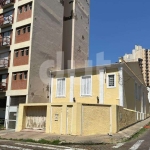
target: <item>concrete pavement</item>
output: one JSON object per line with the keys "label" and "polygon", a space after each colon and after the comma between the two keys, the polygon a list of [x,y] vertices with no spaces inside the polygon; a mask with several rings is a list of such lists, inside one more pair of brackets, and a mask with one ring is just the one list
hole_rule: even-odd
{"label": "concrete pavement", "polygon": [[29,139],[38,140],[43,139],[51,141],[59,139],[61,141],[65,143],[85,143],[83,144],[88,143],[88,144],[91,143],[91,144],[98,143],[115,143],[122,142],[122,141],[127,139],[131,137],[143,127],[149,123],[150,122],[150,118],[147,119],[125,129],[111,136],[107,135],[103,135],[85,136],[79,136],[63,135],[47,134],[39,131],[37,132],[30,130],[32,131],[27,130],[20,132],[15,132],[12,130],[6,130],[0,131],[0,137],[4,139]]}

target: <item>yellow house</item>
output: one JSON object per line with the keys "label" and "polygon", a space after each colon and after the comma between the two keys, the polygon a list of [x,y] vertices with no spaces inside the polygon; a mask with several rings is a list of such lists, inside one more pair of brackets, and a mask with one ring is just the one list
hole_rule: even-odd
{"label": "yellow house", "polygon": [[50,72],[51,75],[50,80],[50,91],[49,103],[37,104],[21,104],[19,107],[18,119],[16,131],[20,131],[24,129],[44,130],[46,133],[70,135],[84,135],[107,134],[111,134],[115,133],[124,128],[148,117],[149,115],[149,109],[148,92],[143,79],[141,71],[139,66],[137,62],[126,63],[121,59],[119,63],[109,65],[99,66],[84,68],[64,70]]}
{"label": "yellow house", "polygon": [[147,88],[144,82],[140,68],[137,62],[129,63],[121,63],[108,65],[104,66],[100,66],[85,68],[66,70],[51,72],[51,92],[50,103],[60,103],[67,102],[74,103],[72,102],[78,103],[99,104],[118,105],[128,109],[134,110],[140,112],[147,114],[149,111],[148,93]]}

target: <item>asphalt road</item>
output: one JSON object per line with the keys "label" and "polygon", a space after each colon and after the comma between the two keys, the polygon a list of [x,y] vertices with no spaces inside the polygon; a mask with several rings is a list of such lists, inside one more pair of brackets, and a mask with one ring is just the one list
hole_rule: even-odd
{"label": "asphalt road", "polygon": [[114,144],[102,145],[78,145],[62,146],[44,145],[42,144],[28,143],[16,141],[0,140],[0,150],[116,150],[114,149],[119,150],[150,150],[150,130],[146,130],[148,131],[143,134],[143,135],[138,138],[128,142],[124,143],[119,143],[115,145]]}
{"label": "asphalt road", "polygon": [[[46,145],[42,144],[28,143],[15,141],[1,140],[0,141],[0,150],[76,150],[73,148],[71,148],[67,146],[62,146]],[[80,149],[75,149],[78,150],[82,150]]]}
{"label": "asphalt road", "polygon": [[116,147],[117,150],[150,150],[150,130],[149,130],[146,132],[141,136],[139,138],[126,143],[120,143],[120,146],[118,148]]}
{"label": "asphalt road", "polygon": [[89,145],[80,146],[76,146],[74,147],[90,150],[116,150],[114,149],[119,150],[150,150],[150,130],[147,130],[144,134],[139,137],[139,138],[131,140],[131,141],[124,143],[119,143],[115,145],[111,144],[105,145],[95,145],[87,146]]}

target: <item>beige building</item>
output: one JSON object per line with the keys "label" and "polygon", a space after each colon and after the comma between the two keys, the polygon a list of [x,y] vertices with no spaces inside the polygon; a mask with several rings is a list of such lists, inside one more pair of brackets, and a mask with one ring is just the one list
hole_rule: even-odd
{"label": "beige building", "polygon": [[137,61],[136,62],[138,61],[140,66],[141,67],[144,80],[148,88],[150,85],[150,49],[146,49],[141,46],[135,45],[135,49],[133,49],[131,54],[125,54],[124,57],[123,57],[125,61],[129,62],[133,62]]}
{"label": "beige building", "polygon": [[[43,63],[48,60],[51,60],[55,63],[48,64],[47,68],[43,71],[41,71],[46,77],[48,68],[53,67],[53,70],[59,70],[63,68],[84,67],[85,65],[85,61],[88,57],[89,31],[89,0],[81,0],[83,1],[76,0],[72,1],[72,0],[4,0],[0,2],[0,71],[0,112],[4,111],[2,118],[3,120],[5,117],[5,125],[7,129],[15,129],[16,126],[18,107],[20,103],[48,103],[50,95],[49,94],[49,77],[47,76],[47,80],[44,84],[40,75],[40,69]],[[60,57],[56,56],[58,52],[64,52],[64,59],[60,60]],[[67,61],[74,60],[75,64],[70,65],[72,66],[67,66]]]}
{"label": "beige building", "polygon": [[[18,121],[16,131],[20,131],[24,129],[33,130],[39,129],[45,131],[46,133],[70,135],[84,135],[107,134],[112,134],[117,132],[128,126],[146,118],[150,116],[149,104],[147,95],[148,93],[147,88],[144,82],[140,68],[138,62],[131,62],[127,63],[120,58],[120,63],[102,66],[91,67],[74,69],[70,69],[50,72],[51,74],[50,83],[51,91],[51,96],[48,104],[20,104],[19,109]],[[142,76],[137,76],[139,74]]]}

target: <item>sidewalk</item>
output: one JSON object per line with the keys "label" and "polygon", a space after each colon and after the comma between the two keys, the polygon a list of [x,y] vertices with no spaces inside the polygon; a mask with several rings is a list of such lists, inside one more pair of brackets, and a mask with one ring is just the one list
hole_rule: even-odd
{"label": "sidewalk", "polygon": [[121,131],[111,136],[106,135],[102,135],[86,136],[73,136],[67,135],[69,136],[64,135],[60,135],[48,134],[41,132],[29,131],[15,132],[12,130],[6,130],[0,131],[0,137],[4,139],[29,139],[38,140],[43,139],[51,141],[59,139],[61,141],[65,143],[81,143],[79,144],[86,143],[113,143],[122,142],[122,140],[125,140],[131,137],[143,127],[149,123],[150,122],[150,118],[149,118],[145,120],[136,124]]}

